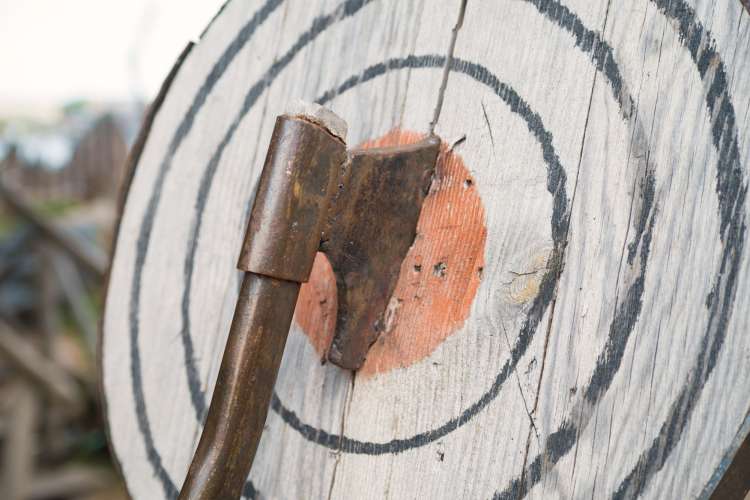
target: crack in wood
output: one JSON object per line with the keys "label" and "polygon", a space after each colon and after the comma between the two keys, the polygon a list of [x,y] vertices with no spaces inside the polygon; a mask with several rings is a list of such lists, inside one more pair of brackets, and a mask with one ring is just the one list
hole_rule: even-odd
{"label": "crack in wood", "polygon": [[[533,429],[539,446],[541,446],[541,443],[537,427],[536,428],[535,422],[531,413],[529,410],[527,402],[521,385],[520,378],[518,374],[517,365],[513,367],[513,372],[515,376],[520,395],[522,399],[525,411],[529,419],[530,425]],[[511,351],[512,349],[502,315],[500,318],[501,329],[502,328],[508,349]]]}
{"label": "crack in wood", "polygon": [[[567,216],[568,220],[559,260],[550,264],[556,267],[557,278],[552,300],[550,304],[550,311],[539,374],[536,392],[534,396],[534,403],[531,414],[535,414],[538,407],[540,391],[545,368],[549,342],[552,331],[552,327],[561,277],[567,255],[566,251],[569,238],[571,224],[570,217],[573,212],[585,145],[586,138],[593,100],[594,91],[596,86],[598,71],[594,71],[589,99],[579,152],[579,156],[571,198]],[[532,486],[526,484],[526,473],[532,433],[538,430],[530,425],[525,448],[520,477],[520,484],[525,486],[518,490],[516,494],[521,494]],[[605,32],[612,0],[608,0],[601,32]],[[576,439],[576,449],[578,444]]]}
{"label": "crack in wood", "polygon": [[428,132],[432,135],[439,119],[445,94],[447,88],[447,84],[452,65],[456,42],[458,35],[463,23],[468,0],[461,0],[457,21],[453,28],[444,66],[441,84],[438,94],[437,102],[432,120]]}
{"label": "crack in wood", "polygon": [[[468,0],[460,0],[459,10],[456,22],[452,29],[441,82],[432,121],[429,126],[429,133],[434,135],[434,130],[439,118],[447,87],[447,83],[450,73],[458,34],[463,24]],[[345,436],[345,431],[346,419],[349,414],[354,394],[354,389],[356,377],[356,372],[352,372],[352,378],[345,403],[343,407],[340,430],[339,436]],[[341,438],[335,454],[336,455],[328,495],[328,500],[332,499],[334,489],[336,481],[336,474],[341,458]],[[407,78],[407,87],[404,94],[407,97],[411,70],[410,69]],[[402,104],[402,117],[405,108],[407,99],[405,97]],[[453,145],[454,146],[465,140],[465,135]],[[416,37],[414,43],[416,45]]]}
{"label": "crack in wood", "polygon": [[[354,393],[354,389],[356,376],[356,372],[352,372],[352,379],[347,391],[347,395],[343,409],[340,428],[339,436],[345,436],[345,429],[346,419],[350,412]],[[336,457],[334,463],[328,495],[328,500],[332,499],[333,492],[336,478],[336,474],[341,458],[341,439],[340,437],[338,446],[334,453]]]}
{"label": "crack in wood", "polygon": [[[648,401],[646,413],[646,424],[643,428],[642,439],[642,447],[647,446],[647,441],[648,421],[651,416],[651,407],[653,399],[653,383],[657,362],[657,357],[661,328],[657,329],[657,337],[652,362]],[[658,81],[665,36],[668,21],[664,20],[662,27],[662,31],[660,43],[655,76]],[[653,109],[651,127],[649,133],[649,144],[652,144],[653,134],[660,94],[658,85]],[[637,190],[635,184],[644,176],[648,175],[650,155],[650,150],[649,148],[644,166],[646,172],[639,171],[635,179],[633,189],[633,196]],[[634,344],[633,355],[631,362],[631,367],[629,372],[628,385],[628,390],[630,386],[636,349]],[[627,228],[625,240],[626,242],[630,232],[630,222]],[[621,257],[620,265],[622,265],[622,255]],[[629,256],[628,260],[633,260]],[[613,313],[613,322],[615,317]],[[616,298],[615,304],[618,303]]]}
{"label": "crack in wood", "polygon": [[490,138],[491,143],[493,147],[493,154],[495,145],[494,138],[486,109],[485,105],[483,101],[481,101],[481,106],[483,113],[484,119],[487,126]]}

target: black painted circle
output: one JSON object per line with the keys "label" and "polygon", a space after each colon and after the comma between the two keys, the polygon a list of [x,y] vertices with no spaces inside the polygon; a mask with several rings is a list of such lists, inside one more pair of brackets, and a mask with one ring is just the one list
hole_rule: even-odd
{"label": "black painted circle", "polygon": [[[722,241],[725,245],[725,249],[722,267],[722,271],[725,271],[725,267],[729,266],[729,271],[735,270],[739,263],[739,258],[741,254],[745,227],[744,223],[745,219],[744,207],[740,202],[744,201],[745,192],[739,189],[742,185],[741,170],[738,175],[740,180],[734,179],[738,182],[722,185],[720,182],[717,186],[718,194],[726,194],[728,190],[730,195],[735,195],[729,200],[733,203],[737,202],[738,211],[735,213],[725,207],[734,205],[727,205],[727,202],[722,203],[722,196],[719,197],[720,201],[722,221]],[[134,274],[133,285],[131,289],[131,356],[132,360],[139,360],[137,341],[137,329],[138,307],[137,305],[140,292],[139,287],[134,285],[140,285],[140,270],[145,259],[146,254],[150,237],[150,233],[154,219],[148,220],[148,215],[144,220],[144,224],[138,238],[139,248],[144,248],[142,255],[137,256],[135,264],[139,264],[139,257],[141,266],[136,265],[136,270],[137,280]],[[167,495],[172,496],[170,493],[176,491],[170,479],[166,476],[166,472],[161,465],[160,458],[157,451],[153,447],[153,441],[150,435],[150,430],[147,417],[145,411],[145,403],[142,397],[139,401],[136,394],[133,395],[136,401],[136,411],[139,421],[139,427],[144,435],[144,440],[147,441],[147,452],[152,465],[164,484]],[[465,73],[481,83],[484,83],[492,88],[492,86],[487,80],[495,82],[501,86],[493,89],[497,95],[499,91],[496,88],[503,88],[507,93],[504,99],[506,103],[510,104],[512,109],[520,100],[513,90],[503,85],[485,68],[479,65],[465,61],[453,60],[452,70]],[[698,27],[700,32],[704,32],[701,24],[694,19],[694,13],[682,2],[673,2],[674,6],[667,2],[656,0],[652,0],[665,14],[681,22],[680,27],[681,32],[684,31],[689,33],[697,31],[696,26]],[[346,449],[347,444],[346,437],[332,436],[328,434],[328,438],[324,438],[322,442],[315,440],[321,444],[336,447],[342,446],[343,450],[355,453],[367,453],[371,452],[378,453],[383,453],[403,451],[409,447],[420,446],[427,443],[416,442],[401,449],[384,449],[380,452],[376,447],[385,445],[390,446],[388,443],[365,443],[352,440],[349,445],[351,449]],[[707,306],[713,315],[718,311],[721,305],[721,315],[718,319],[724,326],[731,311],[731,299],[733,296],[733,287],[735,284],[731,276],[737,273],[728,272],[730,278],[727,278],[726,291],[730,292],[722,294],[723,298],[729,297],[729,302],[725,299],[723,304],[719,304],[718,294],[723,290],[719,290],[719,286],[722,282],[722,272],[718,277],[713,291],[709,296]],[[567,24],[561,22],[562,16],[559,15],[560,11],[564,14],[572,14],[565,7],[554,1],[531,1],[540,11],[543,14],[548,17],[560,27],[569,31],[577,38],[576,47],[586,50],[581,39],[581,31],[574,31],[575,26],[569,23]],[[185,121],[181,125],[170,144],[170,152],[168,156],[162,164],[162,168],[156,184],[160,189],[154,189],[150,200],[148,212],[153,216],[156,210],[158,203],[158,198],[153,197],[161,188],[166,172],[170,167],[171,157],[178,148],[180,143],[189,130],[192,123],[192,117],[189,124],[183,128]],[[423,56],[419,57],[413,56],[402,59],[395,59],[369,69],[369,71],[378,72],[382,66],[384,69],[380,74],[393,69],[398,69],[398,64],[418,64],[415,62],[420,60],[428,62],[420,66],[401,66],[404,67],[437,67],[442,66],[442,63],[438,64],[442,59],[443,64],[445,60],[438,56]],[[287,64],[295,54],[291,54],[285,62],[283,57],[280,61],[280,65],[275,64],[269,71],[271,78],[267,84],[260,82],[253,87],[247,96],[256,96],[252,99],[253,103],[259,94],[263,92],[279,72],[281,68]],[[297,420],[295,415],[284,408],[278,398],[274,398],[274,402],[273,406],[275,410],[281,414],[285,421],[294,427],[304,435],[305,431],[308,427]],[[455,423],[456,427],[460,426],[471,418],[491,401],[496,396],[499,391],[499,384],[496,391],[492,396],[492,389],[476,404],[469,409],[476,408],[475,412],[467,415],[468,409],[459,419],[455,419]],[[725,329],[718,329],[710,345],[712,349],[708,350],[708,342],[703,342],[707,347],[702,351],[711,356],[707,359],[710,361],[715,358],[722,346]],[[215,172],[215,169],[218,165],[218,161],[220,157],[220,152],[226,144],[240,121],[236,119],[230,128],[230,132],[225,137],[217,151],[219,154],[215,154],[209,167],[206,172]],[[251,36],[253,30],[259,26],[276,6],[282,2],[278,1],[269,1],[264,6],[253,18],[254,21],[260,19],[260,22],[256,22],[255,27],[250,32]],[[316,33],[310,34],[316,30],[316,24],[314,23],[310,30],[303,35],[295,46],[298,50],[312,39],[323,31],[331,24],[336,21],[329,20],[323,29],[318,29]],[[729,153],[730,157],[728,157],[720,150],[721,155],[719,168],[722,171],[729,167],[733,168],[738,165],[739,160],[738,155],[732,156],[733,152],[730,148]],[[693,394],[696,399],[711,370],[712,364],[702,381],[698,379],[693,380],[695,383],[685,387],[682,394]],[[603,72],[609,77],[608,71],[613,67],[616,69],[610,48],[608,54],[605,50],[605,59],[597,61],[597,69]],[[345,14],[352,15],[362,7],[366,2],[361,1],[359,2],[350,1],[343,3],[339,10],[343,10]],[[138,391],[136,391],[136,380],[138,384],[142,384],[140,377],[140,367],[138,362],[131,365],[131,370],[133,377],[134,393],[139,391],[142,396],[142,385]],[[601,391],[590,392],[590,387],[594,384],[589,384],[586,392],[593,403],[598,400],[608,387],[608,383],[599,385],[605,388]],[[562,428],[548,438],[548,442],[552,440],[555,436],[563,438],[570,433],[570,429]],[[191,109],[193,118],[203,103],[198,95]],[[567,228],[567,221],[561,217],[558,222],[560,222],[560,228],[564,228],[561,233],[563,236]],[[513,358],[517,361],[525,350],[525,346],[523,349],[518,351],[514,348],[513,353]],[[201,194],[206,195],[210,184],[201,182]],[[688,46],[694,61],[700,70],[696,56],[696,51],[692,48]],[[718,138],[714,137],[714,143],[718,151],[722,140],[721,134]],[[526,346],[530,343],[531,336],[533,336],[534,331],[526,331],[528,339]],[[478,74],[482,74],[481,79],[476,75],[472,75],[467,72],[469,67]],[[255,493],[250,483],[250,488],[245,492],[251,496]],[[692,19],[687,19],[692,22],[685,23],[685,12],[688,12],[688,17],[692,16]],[[617,94],[618,91],[615,88],[616,82],[613,82],[610,77],[610,84]],[[555,237],[556,231],[554,225],[554,213],[553,215],[553,238],[557,244]],[[555,280],[559,276],[553,276],[550,282],[553,289]],[[430,442],[431,433],[426,433],[422,435]],[[314,430],[316,435],[319,437],[323,431],[311,428],[309,428]],[[203,84],[202,91],[209,86],[206,96],[210,91],[210,85]],[[505,99],[510,96],[513,99],[518,98],[518,101],[511,102]],[[627,481],[632,480],[633,474],[631,473],[623,484],[627,484]],[[588,33],[596,33],[584,28],[583,32],[584,36]],[[142,420],[145,421],[145,426],[149,431],[144,433],[144,427],[141,423]],[[557,12],[553,9],[548,9],[550,5],[558,7]],[[722,97],[725,93],[727,98],[729,97],[725,87],[723,89]],[[712,103],[708,101],[709,110],[713,112]],[[733,126],[730,132],[736,136],[736,130]],[[557,213],[562,216],[566,213],[564,209]],[[610,372],[613,377],[619,366]],[[535,305],[539,301],[541,294],[534,300]],[[519,336],[519,341],[522,341],[524,330]],[[495,382],[498,381],[503,373],[502,370]],[[691,38],[683,37],[684,40],[692,40],[696,37]],[[564,178],[564,172],[560,166],[560,172]],[[186,295],[189,295],[189,287],[186,287]],[[447,434],[453,429],[451,429],[437,437]],[[240,120],[246,111],[243,108],[243,112],[239,118]],[[709,324],[709,330],[705,336],[708,337],[711,328]],[[551,138],[551,137],[542,127],[542,131]],[[622,485],[617,491],[624,491]],[[573,15],[577,23],[580,24],[580,21]],[[135,325],[135,335],[133,335],[133,325]],[[556,199],[555,209],[559,208]],[[683,426],[687,419],[682,418]],[[735,114],[733,108],[731,108],[731,114]],[[521,342],[517,342],[516,347],[520,346]],[[148,441],[151,445],[151,450],[149,450]],[[563,202],[567,202],[567,198],[563,198]],[[372,75],[369,79],[373,78],[378,75]],[[197,411],[201,406],[197,405],[196,408]],[[348,84],[345,82],[340,88]],[[667,456],[673,446],[666,453]],[[649,451],[645,455],[652,455]],[[164,480],[171,484],[171,488]],[[715,103],[716,96],[712,97]],[[503,494],[499,494],[498,497],[503,497]],[[205,191],[203,186],[208,186]],[[136,307],[132,308],[135,301]],[[545,278],[541,283],[545,284]],[[612,340],[610,335],[608,342]],[[701,363],[701,359],[699,359],[699,367]],[[371,448],[370,445],[374,445],[375,448]],[[733,119],[730,124],[734,125]],[[725,98],[723,102],[729,101]],[[547,159],[545,151],[545,161]],[[141,243],[146,243],[142,247]],[[703,358],[703,354],[698,357]],[[563,441],[568,441],[565,439],[560,439]],[[202,100],[205,101],[205,95]],[[731,101],[728,105],[731,107]],[[724,165],[721,164],[724,159]],[[627,341],[627,335],[624,340]],[[205,407],[205,401],[202,406]],[[686,415],[677,415],[684,417]],[[707,99],[711,98],[710,94]],[[398,440],[401,441],[409,441],[407,440]],[[606,60],[607,54],[609,58]],[[562,185],[564,190],[564,182]],[[595,375],[591,380],[595,379]],[[557,19],[554,18],[557,14]],[[703,76],[703,71],[700,75]],[[249,101],[246,98],[246,103]],[[551,151],[554,155],[554,150]],[[505,367],[508,367],[507,362]],[[198,411],[200,416],[201,411]],[[632,329],[633,324],[629,330]],[[494,390],[495,385],[492,386]],[[665,461],[666,455],[663,459]],[[160,473],[163,472],[164,476]],[[192,243],[195,245],[195,241]],[[134,302],[132,299],[136,299]],[[223,72],[223,67],[221,71]],[[566,450],[563,454],[567,452]],[[520,493],[525,493],[525,491]]]}

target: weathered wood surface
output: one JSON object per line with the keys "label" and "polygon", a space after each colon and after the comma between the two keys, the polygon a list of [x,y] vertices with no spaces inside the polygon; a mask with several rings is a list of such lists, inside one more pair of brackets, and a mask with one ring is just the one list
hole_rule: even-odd
{"label": "weathered wood surface", "polygon": [[[741,3],[686,0],[534,0],[467,3],[452,59],[446,57],[461,1],[230,1],[185,58],[155,116],[137,163],[122,217],[110,278],[102,340],[103,386],[113,448],[134,498],[174,498],[186,471],[211,393],[237,293],[236,261],[248,211],[275,116],[294,99],[321,100],[348,121],[351,145],[382,137],[394,128],[425,133],[433,117],[447,60],[451,70],[435,130],[454,150],[430,197],[443,211],[424,224],[415,246],[425,250],[401,269],[404,280],[416,282],[397,321],[416,326],[400,337],[398,324],[357,376],[320,363],[315,334],[300,327],[315,323],[299,317],[291,332],[267,427],[245,491],[248,498],[688,498],[709,496],[749,430],[750,394],[750,279],[746,225],[750,124],[750,18]],[[446,304],[465,302],[472,280],[478,282],[465,314],[447,330],[435,320]],[[487,237],[445,243],[476,217]]]}

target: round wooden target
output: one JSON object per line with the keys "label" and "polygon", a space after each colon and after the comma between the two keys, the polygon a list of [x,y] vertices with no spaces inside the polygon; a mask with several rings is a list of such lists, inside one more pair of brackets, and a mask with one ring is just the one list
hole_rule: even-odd
{"label": "round wooden target", "polygon": [[238,292],[237,256],[274,120],[295,99],[320,102],[347,120],[351,146],[414,141],[427,131],[442,101],[435,131],[444,141],[435,182],[425,204],[415,243],[401,270],[392,325],[374,346],[363,369],[355,374],[321,362],[332,314],[326,307],[331,282],[322,261],[298,305],[262,441],[244,491],[245,498],[690,498],[710,495],[750,430],[750,275],[747,240],[750,110],[750,19],[740,3],[703,0],[506,0],[491,2],[372,0],[235,0],[228,3],[173,70],[131,156],[134,168],[121,219],[108,288],[101,351],[104,399],[113,450],[134,499],[175,498],[200,435]]}

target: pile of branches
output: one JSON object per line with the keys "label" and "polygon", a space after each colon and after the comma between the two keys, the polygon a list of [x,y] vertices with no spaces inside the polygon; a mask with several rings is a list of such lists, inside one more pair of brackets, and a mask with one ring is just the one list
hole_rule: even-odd
{"label": "pile of branches", "polygon": [[4,218],[13,222],[0,233],[0,491],[6,500],[92,498],[86,495],[109,490],[116,481],[111,467],[107,462],[106,441],[98,403],[96,357],[101,289],[104,285],[107,262],[106,253],[92,236],[102,229],[86,223],[63,225],[58,220],[43,216],[17,193],[0,183],[0,205]]}

